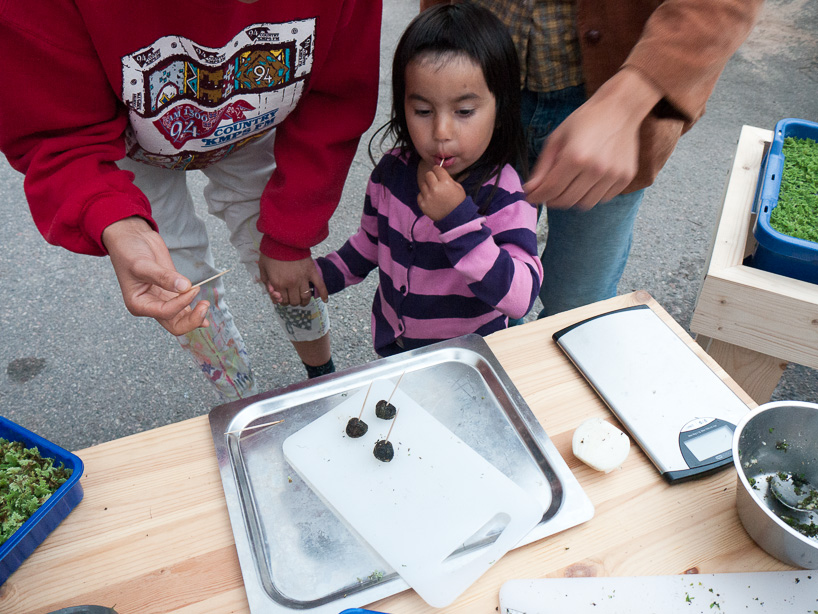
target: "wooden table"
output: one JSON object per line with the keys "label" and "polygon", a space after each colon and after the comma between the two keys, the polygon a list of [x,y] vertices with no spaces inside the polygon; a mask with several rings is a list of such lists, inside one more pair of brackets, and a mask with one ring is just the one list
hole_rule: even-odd
{"label": "wooden table", "polygon": [[[119,614],[249,614],[207,416],[203,416],[78,451],[85,464],[84,500],[0,589],[0,611],[4,614],[41,614],[72,605],[94,604],[114,607]],[[497,333],[486,339],[596,507],[593,520],[509,553],[451,606],[440,612],[495,614],[500,586],[508,579],[591,575],[613,576],[781,570],[789,568],[759,549],[743,530],[735,508],[736,477],[732,468],[696,481],[668,486],[636,445],[621,470],[603,475],[578,462],[571,452],[571,433],[585,418],[598,416],[615,421],[604,405],[551,340],[552,332],[592,315],[639,303],[648,303],[752,407],[752,401],[650,296],[640,291]],[[393,614],[433,612],[411,589],[368,607]]]}
{"label": "wooden table", "polygon": [[753,206],[763,155],[773,136],[771,131],[744,125],[741,132],[732,166],[728,177],[715,235],[690,326],[698,341],[758,404],[769,401],[789,361],[818,370],[818,285],[753,268],[743,264],[744,258],[755,250]]}

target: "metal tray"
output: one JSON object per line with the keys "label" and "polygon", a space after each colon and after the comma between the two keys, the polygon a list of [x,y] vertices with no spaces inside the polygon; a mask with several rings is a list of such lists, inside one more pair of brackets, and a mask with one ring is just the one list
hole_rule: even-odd
{"label": "metal tray", "polygon": [[[400,388],[488,461],[542,502],[546,511],[536,528],[518,545],[527,544],[591,519],[594,507],[482,337],[469,335],[214,408],[209,419],[250,610],[255,614],[299,611],[324,614],[362,606],[410,588],[397,573],[344,525],[301,480],[283,458],[282,441],[378,378],[403,378]],[[255,429],[251,427],[278,421],[282,422]],[[464,547],[478,548],[484,544],[472,544]]]}

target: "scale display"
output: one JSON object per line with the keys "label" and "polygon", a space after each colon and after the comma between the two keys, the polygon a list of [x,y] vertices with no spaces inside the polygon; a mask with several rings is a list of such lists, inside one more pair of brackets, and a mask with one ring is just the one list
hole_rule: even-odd
{"label": "scale display", "polygon": [[673,483],[703,475],[732,464],[732,442],[735,426],[749,408],[648,305],[640,305],[610,312],[578,323],[554,333],[553,338],[629,432],[668,482]]}
{"label": "scale display", "polygon": [[[689,464],[699,464],[708,462],[710,459],[719,460],[718,456],[723,452],[731,449],[735,425],[717,419],[707,419],[708,429],[698,428],[688,431],[683,430],[680,436],[681,452]],[[688,460],[687,455],[692,453],[695,461]]]}

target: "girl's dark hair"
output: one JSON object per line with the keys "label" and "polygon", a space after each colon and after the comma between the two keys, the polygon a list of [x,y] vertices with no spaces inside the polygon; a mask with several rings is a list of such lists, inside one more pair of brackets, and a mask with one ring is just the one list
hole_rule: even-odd
{"label": "girl's dark hair", "polygon": [[466,2],[452,5],[438,5],[424,11],[412,20],[398,42],[392,65],[392,112],[383,139],[394,138],[395,146],[405,153],[413,150],[406,119],[405,100],[405,75],[408,64],[422,56],[431,60],[442,59],[450,55],[465,55],[480,66],[490,92],[494,95],[496,102],[495,130],[487,150],[466,172],[469,176],[468,184],[476,190],[507,164],[520,165],[524,163],[524,140],[520,117],[520,69],[516,50],[506,27],[488,10]]}

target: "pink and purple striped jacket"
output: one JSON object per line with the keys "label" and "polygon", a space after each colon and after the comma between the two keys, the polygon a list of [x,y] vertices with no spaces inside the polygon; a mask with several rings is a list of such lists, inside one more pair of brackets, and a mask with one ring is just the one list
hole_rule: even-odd
{"label": "pink and purple striped jacket", "polygon": [[379,268],[379,284],[373,301],[371,326],[374,348],[379,355],[385,356],[470,333],[485,335],[507,327],[508,317],[520,318],[529,311],[539,292],[543,273],[537,250],[537,208],[525,201],[518,174],[510,165],[503,168],[498,181],[494,178],[481,187],[474,200],[470,195],[447,216],[435,223],[418,208],[417,155],[399,156],[393,151],[384,156],[370,177],[359,229],[340,249],[316,260],[330,295],[361,281],[375,268]]}

